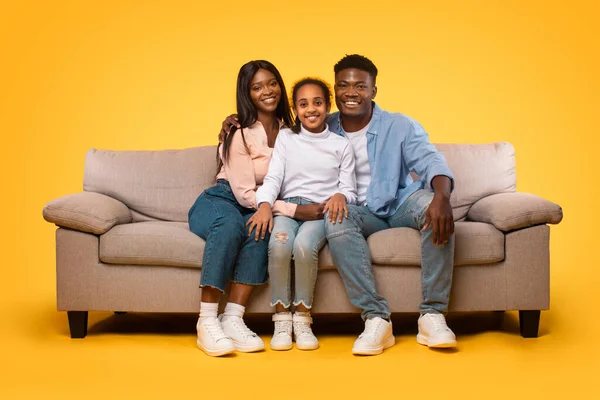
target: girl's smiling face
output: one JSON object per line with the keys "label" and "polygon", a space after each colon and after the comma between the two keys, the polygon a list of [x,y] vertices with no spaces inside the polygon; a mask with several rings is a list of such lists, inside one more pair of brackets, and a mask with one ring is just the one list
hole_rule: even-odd
{"label": "girl's smiling face", "polygon": [[298,89],[294,101],[295,112],[303,127],[308,131],[314,133],[321,133],[325,128],[325,122],[327,114],[330,109],[330,105],[326,96],[322,88],[315,84],[310,83],[304,85]]}

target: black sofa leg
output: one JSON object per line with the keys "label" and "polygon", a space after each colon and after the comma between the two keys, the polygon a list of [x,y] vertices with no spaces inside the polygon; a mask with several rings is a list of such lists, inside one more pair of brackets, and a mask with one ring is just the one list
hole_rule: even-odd
{"label": "black sofa leg", "polygon": [[538,334],[540,315],[540,310],[519,310],[520,333],[522,337],[527,338],[537,338]]}
{"label": "black sofa leg", "polygon": [[67,311],[71,338],[83,338],[87,335],[88,317],[88,311]]}

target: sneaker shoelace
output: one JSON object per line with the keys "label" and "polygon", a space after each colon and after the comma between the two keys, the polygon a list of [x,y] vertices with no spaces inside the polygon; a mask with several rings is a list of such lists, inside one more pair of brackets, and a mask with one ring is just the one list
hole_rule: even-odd
{"label": "sneaker shoelace", "polygon": [[208,323],[204,323],[203,325],[213,340],[215,342],[220,341],[219,340],[228,338],[228,337],[224,332],[218,320],[214,319],[216,320]]}
{"label": "sneaker shoelace", "polygon": [[241,333],[244,338],[252,337],[256,337],[258,335],[251,330],[247,327],[243,319],[238,317],[237,318],[233,318],[231,322],[232,322],[236,329]]}
{"label": "sneaker shoelace", "polygon": [[378,331],[381,325],[382,320],[368,319],[365,323],[365,329],[361,335],[359,336],[360,338],[367,337],[372,338],[370,339],[375,340],[377,336]]}
{"label": "sneaker shoelace", "polygon": [[275,324],[275,329],[274,336],[281,335],[290,335],[292,331],[292,321],[276,321]]}
{"label": "sneaker shoelace", "polygon": [[433,329],[437,332],[445,331],[449,331],[450,330],[448,327],[442,314],[428,314],[428,317],[430,321],[431,321],[433,325]]}
{"label": "sneaker shoelace", "polygon": [[314,336],[311,328],[309,323],[305,322],[295,322],[294,325],[294,330],[297,336],[307,335]]}

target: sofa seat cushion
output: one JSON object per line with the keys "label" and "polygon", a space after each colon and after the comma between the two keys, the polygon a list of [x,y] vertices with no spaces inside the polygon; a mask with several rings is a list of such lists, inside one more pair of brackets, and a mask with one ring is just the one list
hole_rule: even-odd
{"label": "sofa seat cushion", "polygon": [[114,264],[159,265],[201,268],[205,242],[189,230],[187,223],[177,222],[149,221],[117,225],[106,233],[100,236],[100,260],[105,263]]}
{"label": "sofa seat cushion", "polygon": [[[188,223],[155,221],[148,221],[117,225],[100,237],[100,260],[107,264],[156,265],[201,268],[205,241],[189,231]],[[504,260],[504,234],[489,224],[477,222],[455,222],[456,243],[455,254],[455,265],[465,265],[486,264]],[[373,263],[385,265],[420,265],[420,236],[418,230],[407,228],[394,228],[378,232],[368,238]],[[335,269],[327,243],[319,254],[319,269]]]}
{"label": "sofa seat cushion", "polygon": [[[468,265],[487,264],[504,260],[504,234],[490,224],[475,222],[455,222],[455,265]],[[421,261],[420,246],[420,233],[416,229],[406,228],[394,228],[375,233],[368,238],[368,242],[373,263],[385,265],[420,265]]]}

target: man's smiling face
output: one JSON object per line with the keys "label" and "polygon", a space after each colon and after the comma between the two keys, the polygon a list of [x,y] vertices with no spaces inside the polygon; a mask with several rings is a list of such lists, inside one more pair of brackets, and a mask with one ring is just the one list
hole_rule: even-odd
{"label": "man's smiling face", "polygon": [[363,117],[371,114],[372,107],[372,102],[375,97],[377,90],[373,77],[367,72],[356,68],[350,68],[339,71],[335,76],[335,96],[336,104],[343,117]]}

